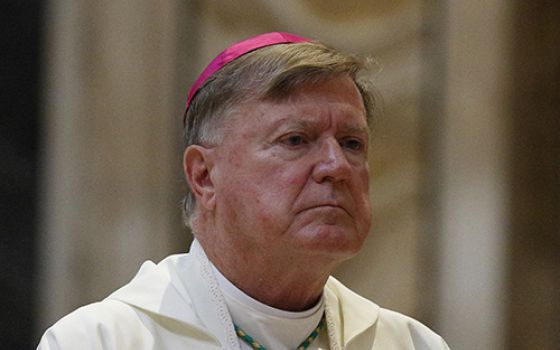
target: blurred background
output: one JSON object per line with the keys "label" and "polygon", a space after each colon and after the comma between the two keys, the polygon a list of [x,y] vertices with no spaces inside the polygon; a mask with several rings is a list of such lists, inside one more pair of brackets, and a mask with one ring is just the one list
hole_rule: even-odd
{"label": "blurred background", "polygon": [[443,335],[454,350],[560,349],[560,25],[560,1],[491,0],[481,1],[439,0],[136,0],[89,1],[81,0],[3,0],[0,5],[0,76],[1,82],[0,173],[0,290],[2,302],[0,349],[33,349],[47,326],[80,305],[99,300],[132,278],[142,261],[186,251],[191,238],[181,222],[180,201],[185,189],[181,168],[181,119],[187,90],[205,64],[230,43],[266,31],[287,31],[318,39],[340,49],[374,58],[371,78],[382,100],[376,121],[371,169],[374,226],[362,254],[336,271],[336,276],[365,296],[382,305],[416,317]]}

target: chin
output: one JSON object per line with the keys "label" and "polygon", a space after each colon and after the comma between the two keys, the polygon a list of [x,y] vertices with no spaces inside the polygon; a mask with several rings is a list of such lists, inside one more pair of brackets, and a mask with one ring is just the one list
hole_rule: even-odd
{"label": "chin", "polygon": [[355,230],[350,230],[346,228],[332,225],[321,225],[306,233],[303,238],[305,242],[303,245],[308,252],[312,254],[315,253],[326,254],[341,260],[346,260],[356,255],[361,250],[367,234],[361,234]]}

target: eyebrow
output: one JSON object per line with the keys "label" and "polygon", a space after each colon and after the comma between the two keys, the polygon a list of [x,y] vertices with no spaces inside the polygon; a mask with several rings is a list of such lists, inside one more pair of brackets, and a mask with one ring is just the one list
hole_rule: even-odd
{"label": "eyebrow", "polygon": [[[290,126],[294,126],[302,128],[315,128],[319,123],[315,121],[311,121],[303,119],[297,119],[291,118],[294,116],[287,116],[276,121],[272,126],[273,129],[276,129],[283,124],[290,123]],[[368,126],[342,125],[340,129],[343,133],[360,133],[368,135],[370,130]]]}

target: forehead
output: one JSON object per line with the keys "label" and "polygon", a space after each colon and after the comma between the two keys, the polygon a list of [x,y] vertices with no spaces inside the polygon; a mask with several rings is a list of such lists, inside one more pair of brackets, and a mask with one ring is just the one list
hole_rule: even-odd
{"label": "forehead", "polygon": [[352,78],[345,75],[319,82],[302,84],[288,95],[280,98],[267,98],[260,100],[254,100],[241,104],[233,113],[236,125],[242,127],[246,124],[264,127],[264,122],[273,119],[278,123],[283,121],[297,123],[303,126],[313,124],[326,117],[335,117],[340,124],[350,124],[354,127],[362,129],[367,127],[366,113],[362,97]]}
{"label": "forehead", "polygon": [[359,106],[365,111],[360,93],[352,78],[348,76],[340,76],[327,79],[322,81],[303,84],[296,88],[284,99],[287,100],[307,100],[311,99],[322,100],[326,100],[348,104],[355,106]]}

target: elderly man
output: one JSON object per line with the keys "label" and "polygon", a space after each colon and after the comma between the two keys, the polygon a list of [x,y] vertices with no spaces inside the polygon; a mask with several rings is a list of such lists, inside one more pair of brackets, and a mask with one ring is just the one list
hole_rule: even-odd
{"label": "elderly man", "polygon": [[317,42],[286,33],[268,33],[235,44],[220,54],[206,69],[190,90],[185,117],[186,146],[183,163],[190,190],[185,200],[185,218],[195,237],[189,254],[170,256],[158,264],[146,262],[131,282],[102,301],[79,309],[57,322],[42,338],[39,349],[303,349],[448,349],[443,339],[415,320],[382,308],[350,291],[330,275],[336,266],[359,251],[370,229],[371,209],[368,191],[368,152],[369,128],[374,100],[357,77],[363,66],[360,61]]}

